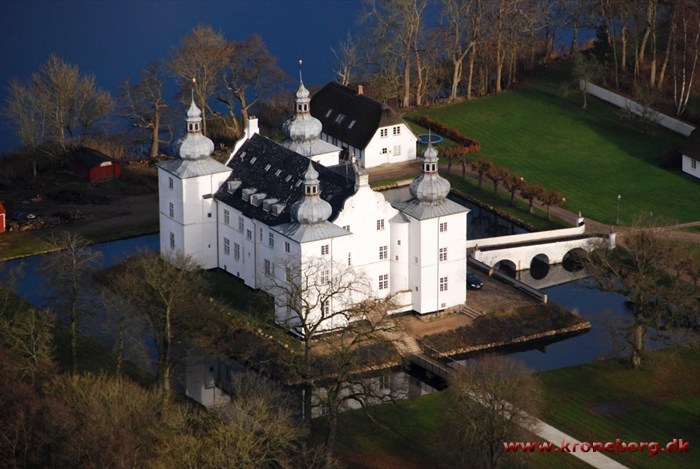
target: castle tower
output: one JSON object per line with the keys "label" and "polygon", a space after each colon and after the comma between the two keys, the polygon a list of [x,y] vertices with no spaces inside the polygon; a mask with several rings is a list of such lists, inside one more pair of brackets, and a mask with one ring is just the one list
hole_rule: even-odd
{"label": "castle tower", "polygon": [[160,245],[161,253],[176,250],[192,257],[204,268],[213,268],[217,266],[216,211],[213,195],[229,175],[230,169],[212,158],[214,143],[202,133],[202,115],[193,98],[186,115],[187,133],[179,149],[179,157],[158,163],[160,223]]}

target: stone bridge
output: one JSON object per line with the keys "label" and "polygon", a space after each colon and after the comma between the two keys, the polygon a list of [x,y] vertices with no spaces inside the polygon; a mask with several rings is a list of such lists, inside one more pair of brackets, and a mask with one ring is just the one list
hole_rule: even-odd
{"label": "stone bridge", "polygon": [[467,241],[468,254],[472,256],[477,260],[491,267],[499,267],[514,271],[531,270],[539,264],[549,265],[562,263],[570,256],[593,250],[602,245],[612,249],[615,245],[615,234],[605,235],[595,235],[585,234],[585,224],[579,227],[482,239]]}

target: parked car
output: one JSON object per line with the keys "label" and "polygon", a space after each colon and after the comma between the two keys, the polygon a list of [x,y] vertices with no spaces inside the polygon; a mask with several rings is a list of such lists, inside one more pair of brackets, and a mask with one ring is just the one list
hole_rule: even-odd
{"label": "parked car", "polygon": [[467,287],[471,289],[480,289],[484,286],[480,278],[475,274],[471,272],[467,272]]}

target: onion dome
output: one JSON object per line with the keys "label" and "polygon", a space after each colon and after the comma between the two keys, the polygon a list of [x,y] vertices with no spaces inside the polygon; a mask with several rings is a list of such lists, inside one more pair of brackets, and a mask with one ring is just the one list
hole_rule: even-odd
{"label": "onion dome", "polygon": [[300,59],[299,64],[300,69],[299,72],[300,83],[296,92],[295,107],[295,116],[283,124],[283,131],[288,138],[294,142],[307,142],[319,138],[322,130],[322,122],[310,115],[310,92],[304,87],[301,71],[301,66],[302,62]]}
{"label": "onion dome", "polygon": [[415,178],[409,186],[410,194],[421,203],[436,204],[440,203],[445,200],[450,191],[451,187],[449,181],[438,175],[438,151],[429,143],[423,155],[423,160],[421,168],[421,175]]}
{"label": "onion dome", "polygon": [[331,215],[332,209],[329,203],[320,198],[318,172],[314,169],[311,160],[305,174],[304,189],[304,197],[291,206],[291,214],[293,219],[300,224],[311,225],[326,222]]}
{"label": "onion dome", "polygon": [[182,159],[194,160],[208,157],[214,152],[214,145],[212,141],[202,134],[201,125],[202,121],[200,109],[196,105],[193,98],[191,104],[187,112],[187,134],[180,147],[179,154]]}

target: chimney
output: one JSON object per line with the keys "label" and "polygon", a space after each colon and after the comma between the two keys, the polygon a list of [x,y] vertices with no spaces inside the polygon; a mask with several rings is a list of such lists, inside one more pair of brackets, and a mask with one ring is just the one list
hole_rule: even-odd
{"label": "chimney", "polygon": [[247,139],[251,138],[253,134],[258,134],[259,132],[258,120],[256,116],[249,116],[247,123],[247,127],[245,133],[245,138]]}
{"label": "chimney", "polygon": [[364,91],[363,89],[363,85],[358,85],[357,88],[357,95],[363,95]]}

